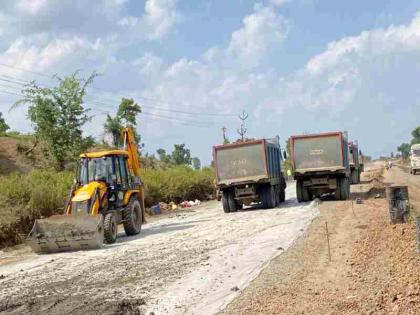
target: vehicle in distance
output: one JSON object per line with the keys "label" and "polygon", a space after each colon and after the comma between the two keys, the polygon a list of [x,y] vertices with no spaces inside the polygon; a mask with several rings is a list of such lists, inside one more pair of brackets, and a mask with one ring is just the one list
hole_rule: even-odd
{"label": "vehicle in distance", "polygon": [[416,173],[420,171],[420,144],[414,144],[411,146],[410,153],[410,174],[418,174]]}
{"label": "vehicle in distance", "polygon": [[345,200],[349,198],[350,192],[350,172],[347,133],[343,132],[329,132],[331,133],[291,136],[290,141],[291,159],[294,176],[296,183],[297,200],[300,202],[310,201],[314,197],[320,197],[325,194],[334,194],[336,200]]}
{"label": "vehicle in distance", "polygon": [[360,178],[361,174],[364,170],[363,158],[358,146],[358,141],[353,141],[355,142],[349,142],[349,154],[350,174],[350,178],[351,184],[359,184],[360,182]]}
{"label": "vehicle in distance", "polygon": [[261,202],[263,208],[273,208],[285,200],[285,194],[286,182],[281,168],[282,156],[278,138],[273,139],[263,139],[216,146],[213,147],[213,157],[215,166],[217,187],[221,193],[223,207],[224,213],[233,212],[242,209],[243,205],[249,205],[254,202]]}

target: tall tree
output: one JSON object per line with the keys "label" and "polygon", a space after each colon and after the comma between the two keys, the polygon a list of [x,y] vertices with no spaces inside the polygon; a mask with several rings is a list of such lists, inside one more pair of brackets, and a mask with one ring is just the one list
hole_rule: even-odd
{"label": "tall tree", "polygon": [[174,149],[171,156],[172,163],[176,165],[191,165],[192,161],[190,150],[185,147],[185,144],[174,144]]}
{"label": "tall tree", "polygon": [[84,107],[84,99],[87,88],[92,82],[96,76],[95,72],[86,79],[77,77],[77,72],[65,78],[56,77],[58,81],[58,85],[54,87],[40,87],[34,81],[25,86],[22,91],[23,97],[14,104],[12,108],[24,104],[28,105],[28,116],[35,131],[36,138],[42,141],[49,157],[50,157],[55,168],[59,170],[63,169],[66,163],[74,158],[80,153],[93,145],[93,137],[83,137],[82,127],[91,119],[88,115],[89,110]]}
{"label": "tall tree", "polygon": [[118,116],[113,117],[108,114],[105,122],[104,125],[105,132],[112,136],[112,145],[116,147],[118,147],[122,145],[121,133],[122,125],[120,117]]}
{"label": "tall tree", "polygon": [[194,157],[192,160],[192,164],[194,169],[197,170],[199,170],[201,167],[201,162],[199,158],[198,157]]}
{"label": "tall tree", "polygon": [[6,132],[6,131],[10,129],[10,128],[5,121],[3,117],[1,111],[0,113],[0,134],[2,134]]}
{"label": "tall tree", "polygon": [[137,124],[136,116],[142,112],[140,106],[136,103],[135,103],[133,99],[122,98],[122,99],[117,112],[117,116],[122,120],[124,124],[131,127],[135,127]]}
{"label": "tall tree", "polygon": [[410,153],[410,148],[411,148],[409,143],[402,143],[397,149],[397,150],[402,153],[401,154],[404,159],[407,159]]}
{"label": "tall tree", "polygon": [[114,117],[113,117],[108,114],[104,126],[105,132],[112,136],[112,144],[117,147],[122,145],[121,130],[124,126],[132,128],[136,138],[137,143],[140,148],[144,146],[141,142],[141,136],[137,134],[136,129],[137,121],[136,117],[141,111],[141,107],[132,99],[122,98],[116,114]]}
{"label": "tall tree", "polygon": [[166,150],[165,150],[161,148],[157,150],[157,153],[160,161],[168,164],[171,163],[171,156],[166,153]]}
{"label": "tall tree", "polygon": [[411,142],[411,144],[416,144],[420,143],[420,126],[416,128],[412,131],[412,133],[411,134],[413,138]]}

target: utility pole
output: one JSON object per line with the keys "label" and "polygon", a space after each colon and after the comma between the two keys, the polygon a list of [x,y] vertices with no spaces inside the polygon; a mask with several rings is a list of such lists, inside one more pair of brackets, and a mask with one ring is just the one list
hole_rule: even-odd
{"label": "utility pole", "polygon": [[237,129],[237,131],[241,138],[241,141],[244,142],[246,131],[247,133],[247,129],[245,127],[245,121],[248,117],[248,114],[244,111],[246,110],[242,110],[242,113],[238,116],[241,121],[241,125],[240,129]]}
{"label": "utility pole", "polygon": [[224,125],[221,130],[222,130],[223,136],[223,144],[225,144],[229,143],[229,141],[226,136],[226,133],[227,129]]}

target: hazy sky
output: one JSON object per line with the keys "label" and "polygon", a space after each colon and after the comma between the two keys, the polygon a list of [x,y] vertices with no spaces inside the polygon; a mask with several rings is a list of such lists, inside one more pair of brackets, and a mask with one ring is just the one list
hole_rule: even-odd
{"label": "hazy sky", "polygon": [[394,151],[397,145],[408,140],[410,131],[420,124],[420,1],[400,0],[341,1],[333,0],[273,0],[269,1],[231,0],[200,1],[196,0],[149,0],[145,1],[123,0],[24,0],[16,1],[0,0],[0,108],[12,129],[26,132],[31,130],[24,108],[8,112],[25,82],[35,80],[44,85],[55,85],[52,75],[66,75],[78,70],[85,77],[95,70],[100,73],[86,99],[86,106],[92,108],[93,121],[86,127],[86,133],[101,137],[106,112],[114,113],[121,97],[132,97],[143,106],[144,113],[139,116],[139,131],[149,153],[161,147],[170,151],[174,143],[184,143],[206,164],[211,161],[211,146],[222,141],[221,127],[226,126],[230,140],[236,139],[239,121],[236,116],[243,108],[250,114],[247,123],[248,137],[271,137],[279,135],[283,143],[293,133],[347,130],[351,139],[357,139],[365,153],[376,156]]}

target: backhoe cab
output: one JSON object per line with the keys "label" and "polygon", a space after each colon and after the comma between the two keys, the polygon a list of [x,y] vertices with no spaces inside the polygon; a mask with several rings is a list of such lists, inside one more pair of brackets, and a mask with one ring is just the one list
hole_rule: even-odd
{"label": "backhoe cab", "polygon": [[72,188],[66,206],[66,215],[57,215],[49,218],[36,221],[27,241],[35,252],[51,252],[80,249],[100,248],[103,242],[112,243],[116,241],[119,223],[123,224],[126,235],[130,236],[140,233],[142,224],[144,220],[144,202],[143,187],[140,178],[140,167],[139,158],[132,130],[126,127],[122,132],[124,139],[124,150],[114,150],[98,152],[84,153],[80,157],[76,173],[75,183]]}

